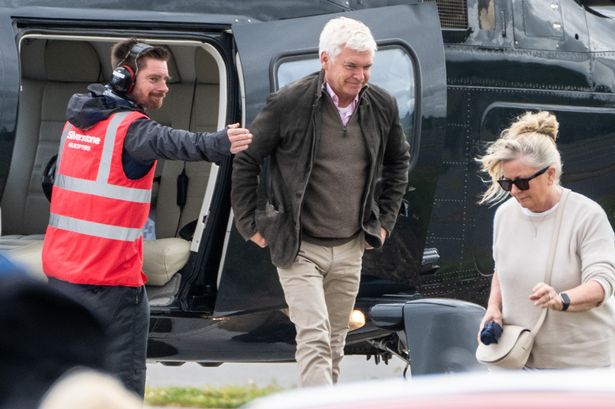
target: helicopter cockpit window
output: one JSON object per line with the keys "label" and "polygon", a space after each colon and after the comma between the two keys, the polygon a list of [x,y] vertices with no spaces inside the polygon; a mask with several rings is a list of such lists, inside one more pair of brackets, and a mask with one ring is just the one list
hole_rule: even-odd
{"label": "helicopter cockpit window", "polygon": [[[415,111],[415,85],[414,66],[409,54],[400,47],[382,47],[376,52],[370,82],[385,89],[396,98],[399,109],[401,124],[412,148],[416,145],[412,139],[417,132],[413,132]],[[308,56],[298,56],[286,57],[278,63],[276,75],[276,90],[306,75],[320,70],[320,63],[318,58],[312,54]]]}

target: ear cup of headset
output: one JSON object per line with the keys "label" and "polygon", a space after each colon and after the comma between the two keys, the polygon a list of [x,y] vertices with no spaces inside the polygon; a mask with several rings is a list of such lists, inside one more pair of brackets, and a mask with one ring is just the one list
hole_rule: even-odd
{"label": "ear cup of headset", "polygon": [[116,92],[125,95],[131,92],[135,85],[136,77],[136,72],[128,65],[122,63],[130,58],[138,68],[138,60],[141,55],[154,48],[154,47],[144,43],[135,43],[126,56],[122,59],[117,68],[114,69],[110,83],[111,88]]}
{"label": "ear cup of headset", "polygon": [[110,84],[113,90],[119,93],[124,94],[130,93],[134,86],[135,75],[133,69],[126,65],[118,66],[113,72]]}

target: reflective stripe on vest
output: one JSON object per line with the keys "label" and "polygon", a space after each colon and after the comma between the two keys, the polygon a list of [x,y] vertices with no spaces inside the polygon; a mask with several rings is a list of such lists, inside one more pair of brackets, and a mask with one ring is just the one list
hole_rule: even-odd
{"label": "reflective stripe on vest", "polygon": [[[151,190],[147,189],[140,189],[107,184],[107,181],[110,174],[111,163],[117,130],[122,121],[132,112],[130,111],[116,113],[111,120],[107,128],[101,156],[100,164],[96,180],[94,181],[62,175],[57,175],[55,181],[55,185],[61,188],[74,192],[95,195],[112,199],[116,199],[139,203],[149,203],[151,199]],[[62,135],[61,140],[60,151],[58,155],[58,164],[60,161],[66,137],[71,127],[67,126]]]}
{"label": "reflective stripe on vest", "polygon": [[109,239],[124,241],[135,241],[141,234],[142,230],[140,229],[115,226],[105,224],[82,220],[66,216],[56,215],[58,214],[50,214],[49,225],[61,229],[86,235]]}
{"label": "reflective stripe on vest", "polygon": [[149,203],[151,199],[151,191],[148,189],[129,188],[115,185],[101,184],[97,181],[93,181],[81,179],[63,175],[58,175],[55,180],[55,185],[67,190],[79,193],[83,193],[100,196],[107,198],[116,199],[139,203]]}
{"label": "reflective stripe on vest", "polygon": [[[114,114],[107,127],[99,164],[96,180],[89,180],[63,175],[58,172],[54,182],[55,186],[72,192],[81,193],[112,199],[136,203],[149,203],[151,198],[151,190],[112,185],[107,182],[110,175],[114,147],[118,128],[123,121],[133,111],[125,111]],[[143,230],[94,222],[57,214],[51,213],[49,222],[50,226],[77,233],[103,238],[125,241],[136,241],[140,236]],[[62,133],[61,142],[58,158],[58,166],[62,166],[60,160],[64,149],[66,138],[73,126],[68,124]]]}

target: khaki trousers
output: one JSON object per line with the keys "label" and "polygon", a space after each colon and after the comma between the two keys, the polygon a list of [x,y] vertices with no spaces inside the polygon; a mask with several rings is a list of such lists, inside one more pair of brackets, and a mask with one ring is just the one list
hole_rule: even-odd
{"label": "khaki trousers", "polygon": [[295,357],[299,367],[300,386],[328,385],[337,382],[346,337],[349,327],[349,318],[353,309],[359,285],[364,246],[363,234],[342,246],[326,247],[306,242],[302,242],[296,261],[288,268],[278,268],[279,277],[289,309],[290,319],[296,327],[296,341],[297,347]]}

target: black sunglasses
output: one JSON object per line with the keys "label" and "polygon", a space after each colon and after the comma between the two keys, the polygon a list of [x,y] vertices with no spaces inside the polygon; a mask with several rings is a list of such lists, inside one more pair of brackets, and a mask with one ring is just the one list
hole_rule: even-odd
{"label": "black sunglasses", "polygon": [[517,188],[524,191],[530,189],[529,183],[531,180],[541,175],[549,169],[549,165],[548,167],[543,168],[527,178],[520,178],[510,179],[502,178],[497,181],[500,186],[503,190],[508,192],[512,190],[513,183]]}

